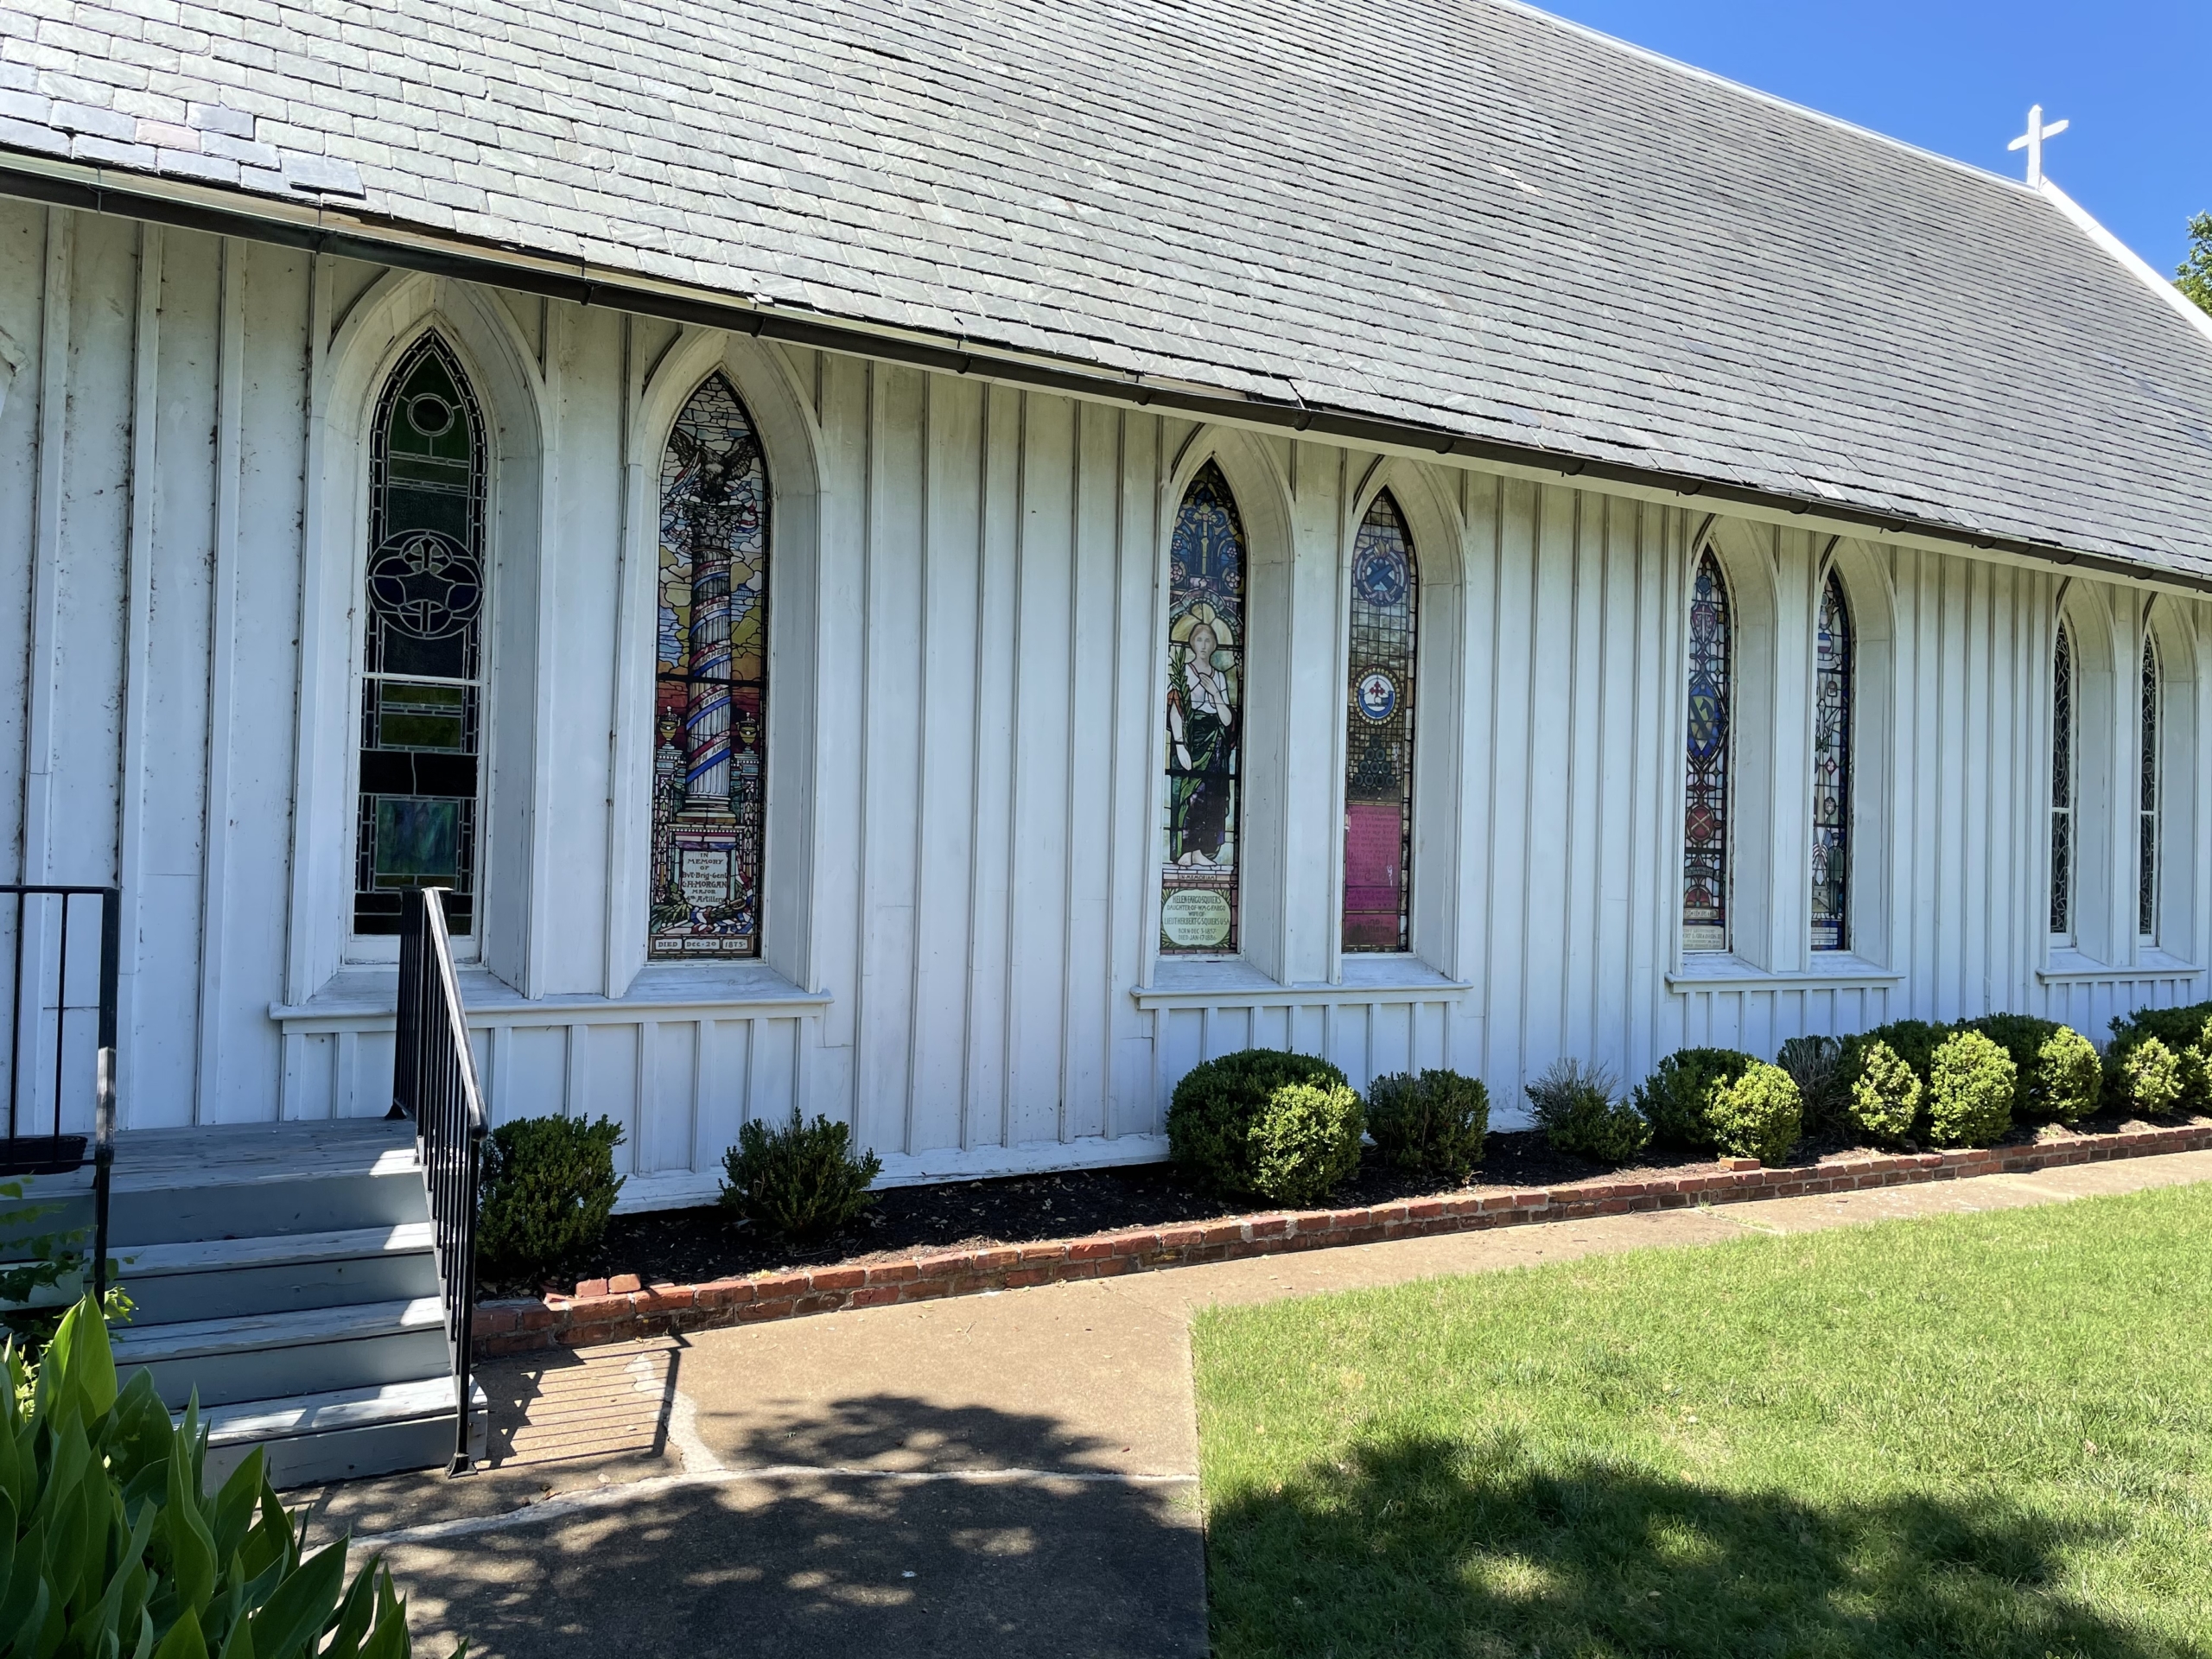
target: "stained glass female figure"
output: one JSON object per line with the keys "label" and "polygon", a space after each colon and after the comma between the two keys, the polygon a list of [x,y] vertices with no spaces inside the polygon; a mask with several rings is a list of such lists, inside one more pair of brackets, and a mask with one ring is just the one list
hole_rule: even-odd
{"label": "stained glass female figure", "polygon": [[1690,952],[1727,950],[1729,788],[1732,675],[1732,626],[1728,592],[1716,558],[1709,550],[1698,559],[1690,604],[1683,881],[1683,948]]}
{"label": "stained glass female figure", "polygon": [[1818,951],[1847,949],[1848,928],[1853,691],[1853,642],[1849,613],[1839,575],[1831,570],[1823,590],[1817,628],[1813,762],[1813,847],[1811,947]]}
{"label": "stained glass female figure", "polygon": [[1387,492],[1372,503],[1356,538],[1351,574],[1342,943],[1346,951],[1401,951],[1408,949],[1417,569],[1401,513]]}
{"label": "stained glass female figure", "polygon": [[2063,620],[2058,626],[2054,649],[2052,718],[2050,931],[2055,936],[2070,938],[2074,829],[2075,675],[2069,630]]}
{"label": "stained glass female figure", "polygon": [[768,485],[762,448],[749,416],[728,381],[717,372],[699,387],[677,418],[664,451],[661,498],[649,954],[658,957],[752,957],[760,954],[767,635]]}
{"label": "stained glass female figure", "polygon": [[1163,952],[1230,952],[1236,944],[1244,541],[1235,500],[1218,467],[1209,461],[1192,481],[1179,508],[1170,550],[1168,677],[1166,704],[1166,776],[1160,948]]}
{"label": "stained glass female figure", "polygon": [[2159,847],[2158,825],[2159,771],[2158,766],[2159,671],[2154,644],[2146,632],[2140,663],[2140,743],[2139,819],[2139,936],[2146,943],[2156,939]]}
{"label": "stained glass female figure", "polygon": [[388,380],[373,420],[353,930],[362,936],[397,934],[404,890],[429,886],[448,888],[447,919],[455,936],[474,932],[483,645],[486,454],[483,417],[461,365],[442,338],[430,332],[409,349]]}

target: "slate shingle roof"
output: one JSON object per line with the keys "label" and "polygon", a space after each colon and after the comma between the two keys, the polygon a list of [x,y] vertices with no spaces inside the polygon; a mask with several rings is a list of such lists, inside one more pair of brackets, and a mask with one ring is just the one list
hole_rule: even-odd
{"label": "slate shingle roof", "polygon": [[435,7],[310,0],[0,0],[0,145],[270,194],[359,190],[365,213],[728,294],[1621,464],[2212,576],[2212,344],[2046,200],[2013,184],[1841,125],[1496,0],[448,0]]}

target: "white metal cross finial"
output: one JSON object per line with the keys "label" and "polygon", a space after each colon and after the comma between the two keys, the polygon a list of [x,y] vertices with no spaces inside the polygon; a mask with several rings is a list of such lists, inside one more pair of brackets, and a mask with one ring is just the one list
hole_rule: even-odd
{"label": "white metal cross finial", "polygon": [[2064,118],[2045,126],[2042,118],[2042,109],[2039,105],[2031,107],[2028,114],[2026,132],[2010,142],[2008,150],[2018,150],[2024,148],[2028,151],[2026,181],[2031,188],[2038,187],[2043,180],[2042,149],[2044,141],[2065,131],[2070,122]]}

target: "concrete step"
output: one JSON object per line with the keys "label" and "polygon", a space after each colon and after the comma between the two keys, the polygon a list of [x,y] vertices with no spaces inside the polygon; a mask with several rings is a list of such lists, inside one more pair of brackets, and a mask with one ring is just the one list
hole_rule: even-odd
{"label": "concrete step", "polygon": [[439,1291],[431,1222],[420,1220],[391,1226],[130,1246],[116,1250],[121,1280],[137,1307],[132,1324],[139,1326],[251,1314],[435,1297]]}
{"label": "concrete step", "polygon": [[442,1302],[431,1296],[353,1306],[294,1310],[118,1328],[111,1334],[118,1372],[149,1367],[162,1400],[180,1409],[195,1391],[203,1408],[451,1376]]}
{"label": "concrete step", "polygon": [[119,1254],[128,1246],[388,1227],[428,1218],[427,1203],[410,1124],[378,1120],[138,1131],[118,1136],[111,1199],[111,1252]]}
{"label": "concrete step", "polygon": [[[211,1409],[202,1415],[210,1433],[204,1478],[209,1491],[217,1487],[257,1444],[264,1446],[270,1479],[280,1488],[421,1468],[446,1467],[454,1449],[455,1389],[449,1375],[412,1381],[233,1404]],[[485,1454],[489,1402],[480,1386],[473,1389],[469,1455],[480,1459]]]}

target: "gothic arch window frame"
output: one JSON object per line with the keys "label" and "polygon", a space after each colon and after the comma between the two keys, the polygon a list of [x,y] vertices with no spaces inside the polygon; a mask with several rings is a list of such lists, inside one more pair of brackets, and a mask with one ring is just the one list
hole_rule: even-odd
{"label": "gothic arch window frame", "polygon": [[[668,425],[658,479],[652,774],[646,950],[647,960],[758,960],[763,953],[765,844],[775,528],[773,479],[758,423],[728,371],[718,364],[700,378]],[[734,474],[753,486],[730,505],[721,499]],[[752,556],[741,582],[736,569],[749,550]]]}
{"label": "gothic arch window frame", "polygon": [[2078,747],[2080,686],[2073,626],[2062,612],[2054,630],[2051,658],[2050,802],[2048,930],[2053,939],[2069,944],[2075,940],[2078,903],[2079,821],[2077,812],[2081,787]]}
{"label": "gothic arch window frame", "polygon": [[[1732,950],[1735,762],[1734,695],[1738,671],[1736,632],[1740,612],[1723,560],[1710,542],[1700,542],[1691,561],[1684,620],[1684,726],[1678,916],[1684,954],[1722,954]],[[1709,596],[1700,591],[1708,570],[1714,579]],[[1700,708],[1700,680],[1709,706]]]}
{"label": "gothic arch window frame", "polygon": [[[820,592],[824,440],[816,406],[827,371],[817,365],[813,386],[803,383],[804,360],[750,337],[689,325],[663,344],[632,397],[626,455],[630,482],[617,601],[621,620],[615,638],[615,728],[607,811],[607,881],[600,988],[608,997],[634,994],[660,974],[683,975],[683,985],[741,1001],[760,995],[812,995],[824,908],[817,900],[816,813],[829,770],[816,741],[825,595]],[[763,702],[759,955],[680,962],[650,955],[659,619],[662,472],[671,431],[698,391],[716,372],[726,378],[760,442],[767,491],[766,675],[771,694]]]}
{"label": "gothic arch window frame", "polygon": [[[537,346],[493,293],[461,280],[418,272],[385,271],[343,303],[338,275],[326,264],[311,286],[309,388],[299,562],[297,691],[293,730],[288,899],[279,899],[285,938],[283,1002],[302,1007],[350,966],[378,973],[397,969],[397,937],[354,931],[365,624],[361,603],[369,569],[372,424],[393,368],[433,329],[461,365],[480,412],[485,442],[483,685],[478,746],[480,779],[474,934],[461,950],[525,995],[536,983],[553,894],[537,877],[531,838],[549,818],[546,706],[550,688],[541,657],[540,526],[547,520],[546,389]],[[204,1076],[202,1090],[229,1087]]]}
{"label": "gothic arch window frame", "polygon": [[1840,572],[1831,563],[1822,569],[1816,594],[1813,664],[1813,721],[1811,754],[1811,950],[1842,953],[1853,949],[1854,882],[1857,632],[1848,594]]}

